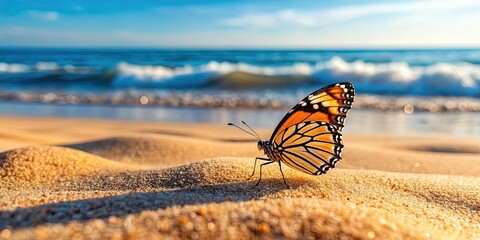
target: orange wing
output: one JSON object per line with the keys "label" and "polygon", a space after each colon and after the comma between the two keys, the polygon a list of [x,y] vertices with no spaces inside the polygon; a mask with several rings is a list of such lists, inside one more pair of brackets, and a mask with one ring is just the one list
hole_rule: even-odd
{"label": "orange wing", "polygon": [[354,100],[355,93],[353,85],[347,82],[342,82],[344,83],[333,84],[320,89],[307,96],[290,110],[277,126],[272,135],[270,141],[273,142],[277,135],[292,126],[304,122],[323,122],[335,125],[338,130],[339,131],[343,130],[344,122],[347,112],[349,111]]}
{"label": "orange wing", "polygon": [[337,162],[341,160],[341,156],[343,147],[341,132],[339,132],[336,126],[328,123],[311,121],[313,122],[304,122],[289,127],[276,136],[273,142],[274,151],[279,153],[282,162],[292,168],[305,173],[313,175],[318,175],[326,173],[329,169],[334,168]]}

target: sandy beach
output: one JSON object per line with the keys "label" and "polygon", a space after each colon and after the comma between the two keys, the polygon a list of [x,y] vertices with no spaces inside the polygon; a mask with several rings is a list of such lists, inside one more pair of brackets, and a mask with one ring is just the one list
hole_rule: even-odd
{"label": "sandy beach", "polygon": [[[255,156],[263,156],[249,136],[225,125],[141,122],[2,116],[0,122],[0,239],[50,239],[54,236],[63,239],[89,238],[136,239],[249,239],[253,238],[278,239],[480,239],[480,139],[432,135],[428,136],[351,133],[344,135],[344,158],[336,168],[321,176],[310,176],[285,167],[284,171],[291,188],[286,190],[277,166],[272,165],[264,167],[263,180],[258,187],[254,187],[258,174],[250,181],[246,180],[252,170]],[[259,134],[267,140],[271,129],[258,129]]]}

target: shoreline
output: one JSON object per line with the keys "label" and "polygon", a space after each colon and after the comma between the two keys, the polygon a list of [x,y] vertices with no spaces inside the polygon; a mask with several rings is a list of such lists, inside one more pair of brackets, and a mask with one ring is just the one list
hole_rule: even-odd
{"label": "shoreline", "polygon": [[[86,105],[109,106],[145,106],[180,107],[222,108],[231,109],[235,108],[248,109],[282,109],[286,110],[296,104],[296,100],[290,98],[281,100],[265,97],[244,96],[240,94],[233,93],[229,94],[204,94],[196,92],[174,93],[143,93],[139,90],[132,92],[103,93],[101,94],[92,93],[82,94],[78,93],[26,92],[0,92],[0,100],[5,101],[32,103],[63,104],[68,105]],[[430,112],[434,113],[439,112],[480,112],[480,99],[467,97],[437,97],[391,96],[364,94],[357,94],[354,105],[354,108],[384,111],[409,111]]]}
{"label": "shoreline", "polygon": [[[214,124],[222,126],[229,122],[236,123],[243,121],[249,123],[252,127],[273,130],[286,113],[285,109],[263,109],[180,107],[140,106],[136,105],[130,106],[115,105],[111,106],[56,104],[9,102],[0,102],[0,116],[37,117],[79,119],[103,119],[132,121],[132,124],[148,122],[165,123]],[[358,109],[354,106],[348,117],[345,132],[350,133],[380,133],[401,135],[405,134],[424,135],[447,135],[477,138],[480,134],[480,118],[476,112],[446,112],[436,113],[416,111],[410,114],[400,111],[383,111],[364,109]]]}

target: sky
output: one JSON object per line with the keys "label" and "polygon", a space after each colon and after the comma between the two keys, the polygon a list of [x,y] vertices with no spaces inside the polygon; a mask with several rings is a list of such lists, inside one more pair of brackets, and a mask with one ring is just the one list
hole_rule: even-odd
{"label": "sky", "polygon": [[0,0],[0,46],[7,47],[37,46],[42,47],[154,47],[177,48],[446,48],[463,48],[480,47],[480,0],[419,0],[415,1],[367,0],[346,0],[328,1],[308,0],[242,1],[238,0],[220,1],[173,0],[169,1],[73,0]]}

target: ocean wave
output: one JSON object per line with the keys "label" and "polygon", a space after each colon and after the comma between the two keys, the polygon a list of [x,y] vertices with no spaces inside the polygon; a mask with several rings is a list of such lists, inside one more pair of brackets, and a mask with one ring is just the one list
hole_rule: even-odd
{"label": "ocean wave", "polygon": [[17,83],[25,84],[31,82],[39,83],[56,81],[60,84],[76,84],[78,79],[85,79],[85,78],[94,80],[100,76],[107,75],[111,71],[105,71],[101,69],[93,67],[81,67],[70,65],[66,65],[62,66],[55,62],[38,62],[32,65],[16,63],[8,63],[0,62],[0,82]]}
{"label": "ocean wave", "polygon": [[[31,66],[29,65],[17,63],[8,63],[0,62],[0,73],[12,73],[10,74],[29,73],[39,71],[54,71],[62,69],[56,62],[38,62],[34,65]],[[65,69],[71,68],[73,66],[68,65],[64,67],[66,68]]]}
{"label": "ocean wave", "polygon": [[337,56],[330,60],[312,65],[304,63],[297,63],[290,66],[272,67],[263,67],[240,63],[218,62],[213,61],[197,67],[188,66],[173,68],[161,66],[149,66],[120,63],[117,67],[117,73],[112,83],[117,86],[143,86],[164,88],[165,87],[197,87],[209,85],[216,85],[225,87],[268,87],[304,84],[305,83],[316,84],[320,83],[325,84],[334,82],[349,81],[354,83],[359,92],[370,93],[397,94],[426,95],[480,96],[480,66],[469,63],[439,63],[424,67],[412,66],[405,62],[377,63],[370,63],[362,61],[347,62]]}
{"label": "ocean wave", "polygon": [[[235,63],[211,61],[209,63],[195,67],[189,66],[170,68],[163,66],[151,66],[137,65],[126,63],[121,63],[117,65],[117,74],[112,82],[116,86],[130,86],[169,87],[175,88],[190,87],[198,87],[217,84],[224,87],[228,86],[235,87],[248,86],[252,87],[259,86],[268,86],[267,82],[271,82],[272,86],[280,84],[286,81],[296,85],[298,82],[289,81],[286,76],[294,77],[297,76],[307,76],[312,73],[312,69],[308,64],[300,63],[292,66],[280,67],[263,67],[251,65],[244,63]],[[257,80],[253,82],[248,78]]]}
{"label": "ocean wave", "polygon": [[0,62],[0,73],[21,73],[30,71],[31,68],[25,64],[11,63],[12,64]]}
{"label": "ocean wave", "polygon": [[340,58],[334,58],[325,63],[320,64],[318,69],[312,76],[313,81],[326,82],[352,81],[360,92],[373,93],[401,94],[420,95],[443,95],[466,96],[480,96],[480,66],[469,63],[439,63],[423,67],[413,67],[404,62],[397,62],[377,64],[368,63],[361,61],[357,61],[349,63]]}
{"label": "ocean wave", "polygon": [[143,65],[121,62],[109,68],[91,67],[81,67],[69,65],[61,65],[55,62],[38,62],[32,65],[13,63],[0,63],[0,81],[15,81],[26,82],[33,79],[41,81],[52,79],[61,80],[70,84],[76,84],[79,76],[83,79],[90,79],[102,84],[110,84],[116,88],[194,89],[202,88],[247,89],[253,90],[262,88],[310,86],[323,85],[335,82],[348,81],[354,83],[359,93],[410,95],[421,96],[434,96],[439,95],[480,97],[480,65],[465,62],[449,63],[438,63],[425,66],[412,66],[405,62],[370,63],[360,60],[348,62],[339,57],[334,57],[329,60],[315,63],[315,64],[300,62],[284,66],[260,66],[241,62],[237,63],[213,61],[197,66],[188,65],[175,67],[156,65]]}

